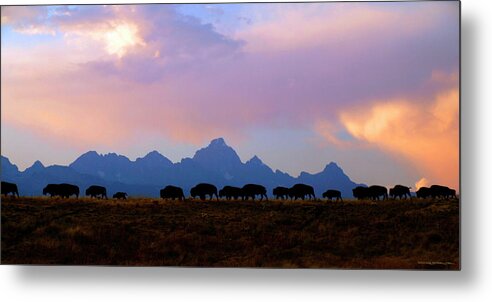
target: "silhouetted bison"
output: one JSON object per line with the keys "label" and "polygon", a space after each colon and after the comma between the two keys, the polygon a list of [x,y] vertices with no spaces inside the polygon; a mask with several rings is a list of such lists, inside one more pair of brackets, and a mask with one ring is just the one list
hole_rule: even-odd
{"label": "silhouetted bison", "polygon": [[405,198],[406,200],[407,195],[411,200],[410,188],[402,185],[396,185],[392,188],[390,188],[389,193],[389,195],[393,198],[401,198],[399,199]]}
{"label": "silhouetted bison", "polygon": [[118,192],[114,194],[113,193],[113,198],[118,199],[127,199],[128,194],[124,192]]}
{"label": "silhouetted bison", "polygon": [[289,188],[279,186],[279,187],[274,188],[272,192],[276,199],[285,199],[289,198]]}
{"label": "silhouetted bison", "polygon": [[368,188],[369,192],[369,196],[374,200],[379,200],[379,196],[380,198],[382,195],[383,200],[388,199],[388,192],[387,188],[382,186],[377,185],[373,185]]}
{"label": "silhouetted bison", "polygon": [[331,198],[336,198],[337,202],[339,200],[343,201],[342,197],[341,196],[341,192],[337,190],[326,190],[322,195],[323,198],[327,198],[331,200],[333,199]]}
{"label": "silhouetted bison", "polygon": [[358,186],[356,188],[352,189],[354,197],[359,200],[364,199],[370,198],[371,197],[370,192],[368,187]]}
{"label": "silhouetted bison", "polygon": [[419,198],[424,198],[424,199],[432,196],[432,193],[430,188],[426,187],[420,187],[416,192],[416,196]]}
{"label": "silhouetted bison", "polygon": [[170,199],[174,200],[175,199],[184,200],[185,198],[182,188],[170,185],[169,185],[164,188],[160,190],[160,197],[164,199]]}
{"label": "silhouetted bison", "polygon": [[311,198],[315,199],[314,188],[311,186],[303,184],[295,184],[294,186],[289,189],[289,196],[290,198],[295,200],[299,198],[303,200],[306,198],[306,195],[310,200]]}
{"label": "silhouetted bison", "polygon": [[247,200],[251,197],[254,201],[257,194],[258,195],[260,196],[260,201],[262,201],[264,196],[267,201],[268,199],[266,192],[267,192],[265,187],[261,185],[253,184],[246,184],[246,185],[242,187],[242,198],[243,200]]}
{"label": "silhouetted bison", "polygon": [[78,199],[80,191],[78,186],[70,184],[64,183],[61,184],[48,184],[43,190],[43,195],[47,195],[48,193],[51,197],[55,196],[59,196],[63,198],[68,198],[72,195],[75,195]]}
{"label": "silhouetted bison", "polygon": [[432,185],[430,188],[431,196],[434,198],[456,198],[456,192],[454,189],[450,189],[449,187],[438,185]]}
{"label": "silhouetted bison", "polygon": [[85,194],[86,196],[90,196],[91,198],[95,197],[96,198],[103,198],[107,199],[107,197],[106,188],[98,185],[91,185],[90,187],[86,189]]}
{"label": "silhouetted bison", "polygon": [[50,195],[50,197],[56,196],[59,195],[59,184],[49,184],[43,188],[43,195]]}
{"label": "silhouetted bison", "polygon": [[196,196],[199,196],[201,200],[205,200],[207,194],[210,196],[210,200],[212,200],[214,194],[216,197],[218,201],[218,198],[217,189],[214,185],[206,183],[201,183],[193,187],[190,191],[190,195],[194,198],[196,198]]}
{"label": "silhouetted bison", "polygon": [[238,187],[228,186],[224,186],[219,192],[219,197],[221,198],[225,197],[228,200],[234,199],[235,200],[240,199],[238,198],[242,196],[242,189]]}
{"label": "silhouetted bison", "polygon": [[2,181],[0,191],[1,189],[1,194],[5,195],[7,197],[10,192],[15,198],[15,196],[19,197],[18,189],[16,184]]}

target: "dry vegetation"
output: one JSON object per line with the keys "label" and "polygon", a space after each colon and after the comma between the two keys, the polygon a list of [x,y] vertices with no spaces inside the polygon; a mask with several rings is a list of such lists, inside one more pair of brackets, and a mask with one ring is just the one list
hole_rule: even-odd
{"label": "dry vegetation", "polygon": [[415,269],[459,269],[459,204],[457,200],[397,201],[372,202],[368,201],[349,201],[338,203],[325,201],[309,202],[272,201],[266,202],[218,201],[168,201],[153,199],[131,199],[127,201],[78,199],[20,198],[1,198],[1,264],[40,264],[178,266],[249,267],[372,268]]}

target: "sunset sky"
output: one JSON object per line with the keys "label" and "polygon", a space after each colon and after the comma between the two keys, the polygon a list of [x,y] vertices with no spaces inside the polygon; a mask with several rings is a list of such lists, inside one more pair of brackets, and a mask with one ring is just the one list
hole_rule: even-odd
{"label": "sunset sky", "polygon": [[39,158],[45,165],[70,163],[83,152],[95,150],[101,153],[116,152],[135,159],[155,149],[175,162],[190,155],[214,138],[221,137],[236,150],[244,162],[256,154],[268,165],[296,176],[302,171],[320,172],[329,161],[336,161],[354,181],[382,185],[405,184],[414,188],[425,184],[438,183],[457,188],[459,184],[459,2],[354,3],[230,4],[89,6],[31,6],[1,7],[1,153],[23,170]]}

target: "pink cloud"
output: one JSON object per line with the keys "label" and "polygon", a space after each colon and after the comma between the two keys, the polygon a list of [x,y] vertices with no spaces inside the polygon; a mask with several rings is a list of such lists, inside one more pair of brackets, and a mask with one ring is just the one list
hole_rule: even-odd
{"label": "pink cloud", "polygon": [[[415,107],[424,110],[429,96],[453,86],[457,81],[446,77],[450,72],[457,70],[458,47],[452,47],[457,42],[458,22],[445,23],[439,16],[439,10],[423,8],[406,13],[369,6],[351,4],[333,9],[331,5],[311,6],[295,6],[295,10],[280,10],[267,21],[252,24],[234,36],[221,35],[209,24],[203,24],[197,18],[180,16],[171,6],[137,6],[107,7],[91,6],[78,10],[63,10],[47,24],[64,38],[62,43],[36,46],[31,49],[2,49],[2,121],[29,129],[47,137],[54,137],[61,143],[84,145],[99,144],[129,144],[138,142],[140,133],[160,134],[175,141],[199,144],[210,137],[223,136],[244,139],[250,127],[295,127],[321,131],[334,145],[347,145],[335,132],[347,126],[339,121],[339,112],[349,112],[347,108],[364,107],[371,100],[400,99],[415,102]],[[109,51],[106,35],[113,33],[121,23],[136,29],[131,36],[138,42]],[[362,141],[370,141],[365,137],[351,127],[351,134]],[[43,23],[23,18],[38,26],[47,26]],[[453,17],[458,12],[446,6]]]}
{"label": "pink cloud", "polygon": [[254,52],[270,52],[289,51],[317,47],[328,47],[332,49],[341,49],[346,52],[357,53],[367,51],[366,47],[354,47],[354,45],[378,45],[383,44],[387,41],[394,41],[398,36],[409,37],[418,35],[442,22],[443,11],[457,13],[457,6],[428,3],[421,5],[415,3],[409,6],[398,4],[387,3],[383,6],[377,3],[339,3],[335,5],[326,5],[322,3],[306,3],[302,5],[273,5],[269,7],[271,17],[257,22],[237,33],[237,37],[248,42],[246,46],[247,50]]}

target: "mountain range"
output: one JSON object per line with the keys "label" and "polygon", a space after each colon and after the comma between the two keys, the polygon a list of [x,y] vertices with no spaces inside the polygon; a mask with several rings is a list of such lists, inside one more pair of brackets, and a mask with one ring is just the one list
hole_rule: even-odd
{"label": "mountain range", "polygon": [[352,188],[358,185],[352,181],[336,163],[332,162],[326,165],[323,170],[315,174],[303,172],[296,178],[279,170],[274,171],[256,156],[243,163],[234,149],[227,145],[223,138],[218,138],[211,141],[209,145],[198,150],[192,158],[183,158],[180,162],[174,163],[157,151],[153,151],[144,156],[133,161],[122,155],[111,153],[103,155],[93,151],[84,153],[68,166],[54,165],[45,167],[40,161],[36,161],[32,166],[21,172],[7,157],[1,156],[1,180],[17,183],[21,195],[28,196],[37,196],[42,194],[42,190],[46,184],[67,182],[78,185],[83,193],[88,186],[95,184],[105,186],[110,194],[119,191],[125,191],[131,196],[139,196],[158,197],[160,189],[167,185],[173,185],[183,187],[186,196],[189,189],[198,183],[203,182],[215,184],[219,189],[224,185],[241,186],[248,183],[255,183],[264,185],[268,190],[268,195],[271,196],[272,189],[277,186],[289,187],[296,183],[304,183],[313,186],[318,197],[327,189],[339,189],[344,197],[352,197]]}

